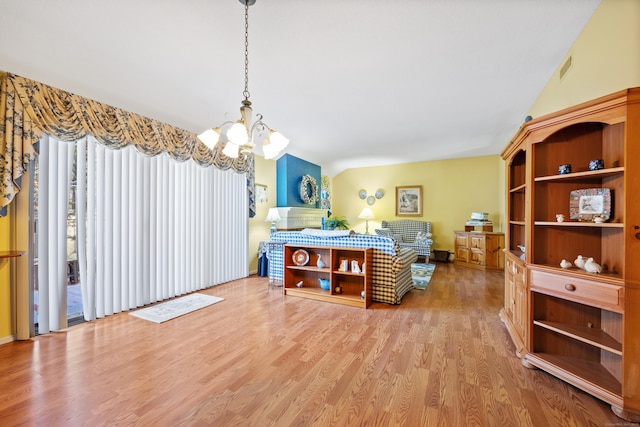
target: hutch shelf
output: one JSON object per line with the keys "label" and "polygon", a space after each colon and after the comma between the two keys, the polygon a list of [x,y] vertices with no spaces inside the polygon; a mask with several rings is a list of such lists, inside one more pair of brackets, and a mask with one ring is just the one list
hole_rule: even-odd
{"label": "hutch shelf", "polygon": [[[505,304],[500,314],[516,347],[516,353],[525,367],[542,369],[610,404],[615,414],[629,421],[640,421],[640,266],[637,258],[640,248],[640,203],[634,202],[640,188],[640,87],[625,90],[551,114],[525,122],[502,154],[507,166],[505,260]],[[560,268],[561,260],[573,262],[580,255],[592,258],[603,267],[601,274],[589,273],[575,266]],[[572,172],[560,174],[560,165],[570,164]],[[603,160],[604,168],[592,167],[591,160]],[[604,222],[595,222],[595,216],[604,216]],[[557,221],[557,214],[564,214],[564,221]]]}

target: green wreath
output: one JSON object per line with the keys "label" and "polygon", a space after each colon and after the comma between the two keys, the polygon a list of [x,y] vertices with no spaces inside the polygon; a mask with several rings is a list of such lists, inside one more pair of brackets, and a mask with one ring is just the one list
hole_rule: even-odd
{"label": "green wreath", "polygon": [[[305,204],[315,204],[318,200],[318,186],[315,178],[307,174],[302,177],[302,179],[300,183],[299,190],[300,197]],[[309,195],[308,189],[310,185],[311,189],[311,194]]]}

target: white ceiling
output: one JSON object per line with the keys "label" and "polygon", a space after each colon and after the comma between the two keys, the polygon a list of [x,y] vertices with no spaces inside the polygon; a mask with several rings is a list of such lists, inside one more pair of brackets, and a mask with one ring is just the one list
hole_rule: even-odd
{"label": "white ceiling", "polygon": [[[259,0],[249,10],[249,88],[255,112],[264,114],[266,123],[291,139],[287,152],[321,166],[323,173],[332,176],[348,168],[493,154],[501,152],[601,1],[595,0],[299,0]],[[223,122],[228,111],[230,119],[238,119],[244,81],[244,9],[238,0],[0,0],[0,68],[59,88],[196,132]]]}

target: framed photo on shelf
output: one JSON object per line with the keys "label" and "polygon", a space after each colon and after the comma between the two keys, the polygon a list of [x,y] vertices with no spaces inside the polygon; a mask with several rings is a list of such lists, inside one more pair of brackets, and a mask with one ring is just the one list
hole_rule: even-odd
{"label": "framed photo on shelf", "polygon": [[422,217],[422,206],[423,202],[422,197],[422,185],[415,185],[413,186],[400,186],[396,187],[396,216],[411,216]]}
{"label": "framed photo on shelf", "polygon": [[261,204],[265,204],[268,202],[267,191],[267,186],[262,184],[257,184],[256,182],[255,186],[256,192],[256,203]]}

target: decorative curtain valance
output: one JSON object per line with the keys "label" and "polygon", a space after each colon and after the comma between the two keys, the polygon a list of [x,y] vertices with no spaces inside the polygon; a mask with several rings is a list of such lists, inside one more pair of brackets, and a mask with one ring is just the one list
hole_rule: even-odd
{"label": "decorative curtain valance", "polygon": [[166,151],[176,162],[192,159],[201,166],[212,166],[225,170],[230,168],[239,173],[246,173],[249,198],[249,217],[255,216],[255,175],[253,155],[236,159],[230,158],[223,154],[221,144],[216,145],[214,150],[209,150],[194,133],[89,99],[9,73],[0,73],[0,215],[6,214],[6,209],[20,189],[20,179],[29,164],[38,154],[37,144],[45,133],[65,141],[75,141],[89,134],[94,136],[100,143],[111,148],[121,148],[131,143],[142,153],[154,156]]}

